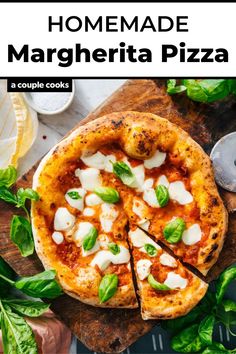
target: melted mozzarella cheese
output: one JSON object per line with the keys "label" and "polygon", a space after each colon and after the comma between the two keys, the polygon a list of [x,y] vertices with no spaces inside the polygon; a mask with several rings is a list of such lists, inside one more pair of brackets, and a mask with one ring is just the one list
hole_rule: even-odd
{"label": "melted mozzarella cheese", "polygon": [[166,285],[171,289],[183,289],[187,286],[188,280],[182,277],[178,274],[174,272],[169,272],[166,279],[164,283]]}
{"label": "melted mozzarella cheese", "polygon": [[112,163],[115,163],[116,162],[116,158],[115,155],[114,155],[110,154],[112,155],[107,155],[106,158],[105,166],[104,168],[106,172],[108,172],[112,173],[113,171],[113,167]]}
{"label": "melted mozzarella cheese", "polygon": [[193,224],[193,225],[188,228],[188,229],[184,231],[182,237],[182,241],[187,245],[192,245],[200,241],[201,240],[202,234],[200,226],[197,224]]}
{"label": "melted mozzarella cheese", "polygon": [[130,187],[135,188],[139,191],[142,191],[143,186],[145,177],[145,174],[144,165],[142,164],[132,168],[131,166],[131,169],[135,177],[135,181],[130,185]]}
{"label": "melted mozzarella cheese", "polygon": [[157,199],[155,191],[152,187],[151,189],[149,189],[145,190],[143,194],[143,198],[145,202],[152,207],[157,208],[161,207],[160,206]]}
{"label": "melted mozzarella cheese", "polygon": [[143,279],[147,278],[150,273],[150,271],[152,263],[150,260],[146,259],[142,259],[137,262],[137,273],[140,280],[145,280]]}
{"label": "melted mozzarella cheese", "polygon": [[190,192],[187,191],[183,182],[181,181],[178,181],[170,183],[169,190],[169,192],[170,198],[176,201],[180,204],[183,205],[191,203],[193,201],[193,197]]}
{"label": "melted mozzarella cheese", "polygon": [[110,232],[112,229],[113,223],[117,217],[118,216],[118,212],[114,204],[103,203],[101,206],[100,220],[101,226],[104,232]]}
{"label": "melted mozzarella cheese", "polygon": [[96,265],[98,266],[100,270],[104,271],[111,263],[115,264],[119,264],[128,263],[130,260],[130,254],[127,248],[120,246],[120,253],[116,255],[114,255],[109,251],[103,250],[98,252],[95,256],[90,265],[94,267]]}
{"label": "melted mozzarella cheese", "polygon": [[104,169],[105,167],[106,160],[106,156],[101,153],[99,151],[94,154],[89,156],[87,156],[81,157],[81,159],[84,163],[86,166],[98,169]]}
{"label": "melted mozzarella cheese", "polygon": [[[67,191],[65,195],[65,198],[69,205],[81,211],[83,210],[84,206],[84,197],[86,193],[85,189],[81,188],[72,188]],[[68,194],[68,192],[77,192],[81,198],[77,199],[75,199],[71,198]]]}
{"label": "melted mozzarella cheese", "polygon": [[95,214],[95,210],[91,208],[87,208],[89,207],[85,208],[83,211],[83,215],[85,216],[89,216],[87,217],[92,216]]}
{"label": "melted mozzarella cheese", "polygon": [[158,150],[157,150],[154,155],[150,158],[144,161],[144,167],[148,169],[152,169],[152,168],[161,166],[164,162],[166,158],[166,153],[161,152]]}
{"label": "melted mozzarella cheese", "polygon": [[59,208],[58,208],[55,214],[54,221],[54,229],[58,231],[66,231],[73,227],[73,226],[75,222],[75,216],[70,213],[65,207],[61,207]]}
{"label": "melted mozzarella cheese", "polygon": [[130,260],[130,254],[128,249],[121,245],[120,246],[120,252],[118,254],[114,255],[112,254],[111,260],[113,264],[119,264],[128,263]]}
{"label": "melted mozzarella cheese", "polygon": [[98,169],[94,168],[89,168],[82,170],[80,169],[76,169],[75,174],[80,180],[82,187],[87,190],[92,191],[96,188],[100,186],[101,186],[101,182],[100,173]]}
{"label": "melted mozzarella cheese", "polygon": [[100,243],[101,248],[106,250],[108,249],[108,245],[110,242],[110,241],[109,237],[105,234],[99,234],[98,239]]}
{"label": "melted mozzarella cheese", "polygon": [[98,252],[97,252],[95,256],[90,264],[93,267],[98,266],[101,271],[104,271],[111,263],[111,253],[112,252],[103,250]]}
{"label": "melted mozzarella cheese", "polygon": [[86,236],[90,231],[93,226],[94,225],[89,222],[80,222],[77,227],[76,230],[73,235],[73,239],[76,243],[79,248],[82,245],[83,241]]}
{"label": "melted mozzarella cheese", "polygon": [[100,245],[99,241],[96,241],[95,245],[92,247],[93,248],[87,251],[84,250],[82,246],[82,256],[85,257],[93,254],[99,250],[100,249]]}
{"label": "melted mozzarella cheese", "polygon": [[170,183],[169,182],[166,176],[165,175],[161,175],[158,180],[157,185],[162,185],[166,187],[167,188],[169,188]]}
{"label": "melted mozzarella cheese", "polygon": [[93,206],[98,205],[104,202],[102,200],[98,195],[94,194],[96,193],[92,193],[90,194],[85,198],[85,202],[87,206]]}
{"label": "melted mozzarella cheese", "polygon": [[129,236],[132,243],[134,247],[138,247],[138,248],[142,247],[146,244],[152,244],[156,249],[160,249],[160,246],[149,237],[141,230],[138,228],[137,228],[133,231],[129,231]]}
{"label": "melted mozzarella cheese", "polygon": [[154,180],[151,178],[149,178],[145,180],[143,186],[143,190],[149,189],[153,187]]}
{"label": "melted mozzarella cheese", "polygon": [[54,233],[53,231],[52,237],[53,241],[57,244],[59,245],[60,244],[64,241],[64,237],[62,233],[60,232],[55,231]]}
{"label": "melted mozzarella cheese", "polygon": [[174,257],[173,257],[166,253],[162,253],[164,254],[161,254],[160,258],[160,262],[162,265],[174,268],[177,267],[177,263]]}
{"label": "melted mozzarella cheese", "polygon": [[141,199],[134,197],[133,202],[132,211],[138,216],[142,219],[146,219],[146,217],[148,213],[148,208],[144,202]]}
{"label": "melted mozzarella cheese", "polygon": [[150,225],[150,221],[148,220],[143,219],[137,222],[137,223],[143,230],[148,231]]}

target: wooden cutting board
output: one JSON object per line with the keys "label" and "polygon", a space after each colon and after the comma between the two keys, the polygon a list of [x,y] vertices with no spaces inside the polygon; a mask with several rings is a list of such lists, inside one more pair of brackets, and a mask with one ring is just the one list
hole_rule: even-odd
{"label": "wooden cutting board", "polygon": [[[183,95],[170,96],[166,94],[165,80],[129,80],[99,107],[88,115],[78,126],[108,113],[129,110],[154,113],[168,119],[172,122],[179,125],[191,135],[204,149],[208,154],[216,141],[225,134],[236,130],[236,100],[230,99],[206,105],[192,102]],[[126,310],[104,309],[95,308],[84,304],[65,295],[52,302],[52,309],[68,326],[81,341],[91,350],[97,352],[113,353],[120,352],[150,330],[158,322],[154,321],[142,321],[138,310]],[[9,226],[12,215],[19,211],[6,204],[0,202],[0,253],[19,275],[31,275],[44,270],[36,254],[27,258],[22,258],[17,249],[11,242],[9,238]],[[236,218],[233,212],[236,207],[236,194],[231,193],[220,190],[221,194],[230,213],[229,228],[224,248],[217,263],[209,273],[207,280],[211,280],[217,277],[224,268],[236,261]],[[30,187],[32,182],[32,177],[36,166],[18,181],[17,186]]]}

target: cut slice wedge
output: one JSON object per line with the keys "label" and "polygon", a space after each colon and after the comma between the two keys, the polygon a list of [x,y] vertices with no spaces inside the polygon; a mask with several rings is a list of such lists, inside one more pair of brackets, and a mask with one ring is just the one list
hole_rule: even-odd
{"label": "cut slice wedge", "polygon": [[143,320],[154,319],[170,319],[185,315],[203,298],[209,285],[203,281],[180,263],[180,261],[174,258],[167,253],[144,232],[139,228],[132,226],[129,232],[129,240],[132,251],[134,266],[141,304],[141,312]]}

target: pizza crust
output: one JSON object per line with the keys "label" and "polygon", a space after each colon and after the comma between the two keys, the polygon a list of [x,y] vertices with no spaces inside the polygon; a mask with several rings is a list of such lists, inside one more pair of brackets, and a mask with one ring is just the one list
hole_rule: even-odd
{"label": "pizza crust", "polygon": [[[151,157],[157,149],[168,151],[179,156],[183,161],[189,172],[191,181],[193,195],[199,206],[202,219],[211,224],[211,228],[208,243],[202,248],[199,257],[197,267],[203,274],[207,274],[208,271],[216,261],[222,248],[227,227],[227,214],[216,187],[209,158],[198,144],[190,138],[188,134],[181,129],[167,120],[149,113],[129,112],[120,112],[107,115],[78,128],[51,150],[42,160],[33,178],[33,187],[41,197],[39,202],[33,202],[31,210],[33,232],[37,253],[45,268],[52,268],[56,269],[60,283],[68,294],[82,301],[95,306],[119,307],[136,308],[137,303],[133,286],[124,288],[106,303],[101,305],[97,300],[97,290],[96,285],[92,293],[84,288],[76,285],[71,270],[57,259],[54,252],[55,246],[51,240],[50,233],[45,222],[45,214],[48,220],[53,219],[54,211],[51,207],[52,199],[55,205],[60,205],[63,196],[58,187],[60,185],[58,181],[59,177],[68,171],[71,161],[78,159],[83,155],[88,155],[96,152],[103,145],[118,142],[125,153],[131,157],[142,160]],[[203,292],[196,293],[199,299]]]}

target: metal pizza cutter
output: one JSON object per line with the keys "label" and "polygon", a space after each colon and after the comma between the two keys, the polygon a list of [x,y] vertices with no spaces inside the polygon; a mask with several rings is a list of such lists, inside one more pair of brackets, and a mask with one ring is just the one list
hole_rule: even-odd
{"label": "metal pizza cutter", "polygon": [[212,161],[215,175],[215,178],[218,185],[227,190],[236,193],[236,131],[223,137],[216,143],[211,152],[210,157]]}

